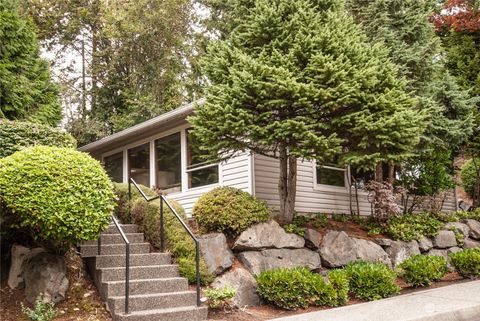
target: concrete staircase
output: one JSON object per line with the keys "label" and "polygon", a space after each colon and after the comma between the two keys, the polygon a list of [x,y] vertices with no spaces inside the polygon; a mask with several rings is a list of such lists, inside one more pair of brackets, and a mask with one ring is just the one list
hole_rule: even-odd
{"label": "concrete staircase", "polygon": [[207,319],[207,307],[196,307],[196,292],[190,290],[186,278],[179,277],[178,266],[172,264],[170,253],[150,253],[150,244],[145,242],[143,233],[137,233],[137,225],[122,225],[122,229],[130,242],[130,279],[129,314],[125,314],[125,243],[115,226],[111,225],[101,236],[101,255],[97,255],[98,249],[97,241],[86,242],[80,246],[82,256],[86,261],[95,283],[103,299],[107,302],[107,306],[115,321],[180,321],[189,320],[194,321]]}

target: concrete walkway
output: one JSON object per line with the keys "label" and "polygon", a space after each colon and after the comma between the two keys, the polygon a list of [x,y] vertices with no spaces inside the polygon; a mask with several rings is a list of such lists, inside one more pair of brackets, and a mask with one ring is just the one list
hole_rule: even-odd
{"label": "concrete walkway", "polygon": [[408,294],[381,300],[321,311],[274,319],[278,321],[480,321],[480,281],[474,281]]}

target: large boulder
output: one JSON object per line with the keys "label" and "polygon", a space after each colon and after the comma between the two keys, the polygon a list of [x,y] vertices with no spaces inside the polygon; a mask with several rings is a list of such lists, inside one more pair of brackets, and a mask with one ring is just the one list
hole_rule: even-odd
{"label": "large boulder", "polygon": [[229,286],[236,290],[236,294],[232,301],[233,306],[241,309],[247,306],[256,306],[261,304],[261,300],[257,293],[256,294],[257,283],[255,279],[246,269],[242,268],[236,268],[236,269],[229,271],[215,279],[211,286],[217,289],[220,289]]}
{"label": "large boulder", "polygon": [[373,241],[377,244],[384,248],[390,246],[393,241],[392,239],[386,238],[375,238]]}
{"label": "large boulder", "polygon": [[292,233],[286,233],[284,229],[274,220],[270,220],[270,221],[253,225],[240,234],[240,235],[235,242],[233,249],[238,250],[257,250],[271,248],[303,248],[305,243],[304,238]]}
{"label": "large boulder", "polygon": [[393,241],[390,246],[386,249],[386,253],[389,255],[393,266],[395,267],[402,262],[408,258],[414,255],[420,254],[419,247],[417,241],[404,242],[402,241]]}
{"label": "large boulder", "polygon": [[357,259],[357,251],[355,242],[343,231],[329,231],[324,237],[319,251],[322,261],[323,265],[327,267],[333,268],[343,266]]}
{"label": "large boulder", "polygon": [[40,247],[31,249],[20,245],[14,244],[11,249],[11,263],[7,283],[10,288],[15,289],[19,288],[23,288],[24,282],[23,274],[29,260],[33,257],[40,253],[46,251]]}
{"label": "large boulder", "polygon": [[465,239],[464,241],[463,248],[465,249],[476,248],[480,248],[480,243],[479,241],[475,241],[470,239]]}
{"label": "large boulder", "polygon": [[455,234],[453,231],[441,230],[435,238],[434,236],[433,243],[434,247],[442,249],[457,246],[457,242],[456,239]]}
{"label": "large boulder", "polygon": [[418,245],[421,252],[426,252],[433,248],[433,244],[432,240],[422,235],[418,241]]}
{"label": "large boulder", "polygon": [[40,297],[46,302],[50,302],[57,303],[65,299],[65,295],[68,288],[69,282],[66,276],[66,266],[63,257],[48,253],[40,253],[31,259],[27,265],[24,273],[25,285],[25,292],[26,298],[30,303],[34,303],[37,298]]}
{"label": "large boulder", "polygon": [[259,275],[262,271],[280,268],[308,267],[311,270],[315,270],[321,268],[321,262],[319,254],[306,248],[300,249],[268,249],[260,251],[251,251],[241,252],[238,256],[239,258],[252,274]]}
{"label": "large boulder", "polygon": [[469,233],[470,233],[470,229],[468,225],[463,223],[457,222],[450,222],[446,224],[445,224],[443,228],[445,230],[453,230],[458,232],[468,237]]}
{"label": "large boulder", "polygon": [[444,258],[447,262],[447,266],[450,271],[454,270],[453,265],[452,267],[451,260],[449,254],[452,253],[456,253],[460,251],[461,251],[461,249],[457,247],[453,247],[449,249],[431,249],[427,254],[427,255],[434,256],[440,256]]}
{"label": "large boulder", "polygon": [[317,230],[309,228],[305,228],[304,238],[305,240],[305,246],[310,249],[314,250],[318,250],[320,246],[322,240],[322,236]]}
{"label": "large boulder", "polygon": [[373,242],[367,240],[361,239],[357,239],[353,238],[352,240],[354,241],[356,249],[356,259],[369,262],[379,262],[384,263],[390,266],[391,262],[390,258],[383,248],[379,245]]}
{"label": "large boulder", "polygon": [[472,219],[467,219],[463,221],[470,229],[470,231],[469,236],[474,239],[479,240],[480,240],[480,222]]}
{"label": "large boulder", "polygon": [[219,275],[224,271],[232,266],[234,260],[234,256],[232,252],[228,246],[226,238],[223,233],[213,233],[209,234],[203,235],[198,238],[202,255],[209,271],[211,273],[215,275]]}

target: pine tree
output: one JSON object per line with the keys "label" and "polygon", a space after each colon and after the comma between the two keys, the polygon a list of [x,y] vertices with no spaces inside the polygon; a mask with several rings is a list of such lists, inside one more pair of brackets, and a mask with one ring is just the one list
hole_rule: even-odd
{"label": "pine tree", "polygon": [[7,118],[12,120],[19,119],[31,121],[53,126],[58,125],[62,117],[62,113],[59,101],[57,87],[52,81],[47,61],[40,58],[39,45],[33,23],[29,20],[21,17],[17,11],[15,1],[0,1],[0,117]]}
{"label": "pine tree", "polygon": [[362,31],[345,12],[340,1],[326,0],[258,0],[247,11],[239,1],[230,12],[242,14],[235,16],[235,27],[224,38],[212,43],[203,62],[203,71],[210,83],[205,104],[197,108],[195,116],[190,118],[196,135],[211,158],[226,159],[236,152],[248,150],[279,159],[280,176],[279,183],[280,211],[282,218],[288,221],[293,218],[295,202],[297,158],[315,160],[322,165],[336,156],[342,164],[355,164],[361,167],[371,167],[382,161],[397,161],[409,156],[423,130],[425,113],[413,109],[417,102],[405,90],[405,84],[398,75],[395,65],[390,63],[385,50],[381,45],[371,45]]}

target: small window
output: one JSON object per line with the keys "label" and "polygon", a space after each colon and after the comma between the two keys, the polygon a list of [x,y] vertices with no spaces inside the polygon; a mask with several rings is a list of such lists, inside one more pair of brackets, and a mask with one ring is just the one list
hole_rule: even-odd
{"label": "small window", "polygon": [[138,183],[146,186],[150,186],[150,158],[149,143],[142,145],[128,150],[129,177],[134,179]]}
{"label": "small window", "polygon": [[346,173],[346,169],[339,168],[330,166],[317,166],[316,173],[316,183],[322,185],[328,185],[341,187],[345,187],[346,185],[345,177]]}
{"label": "small window", "polygon": [[195,140],[194,136],[187,130],[187,163],[188,183],[188,187],[193,188],[213,184],[218,183],[218,164],[206,161],[202,157],[204,154],[200,149],[198,144]]}
{"label": "small window", "polygon": [[180,133],[175,133],[175,134],[155,140],[157,169],[157,178],[156,186],[166,192],[176,192],[181,191],[181,142]]}
{"label": "small window", "polygon": [[105,157],[104,158],[104,167],[107,173],[114,182],[122,182],[123,180],[123,152],[121,152]]}

